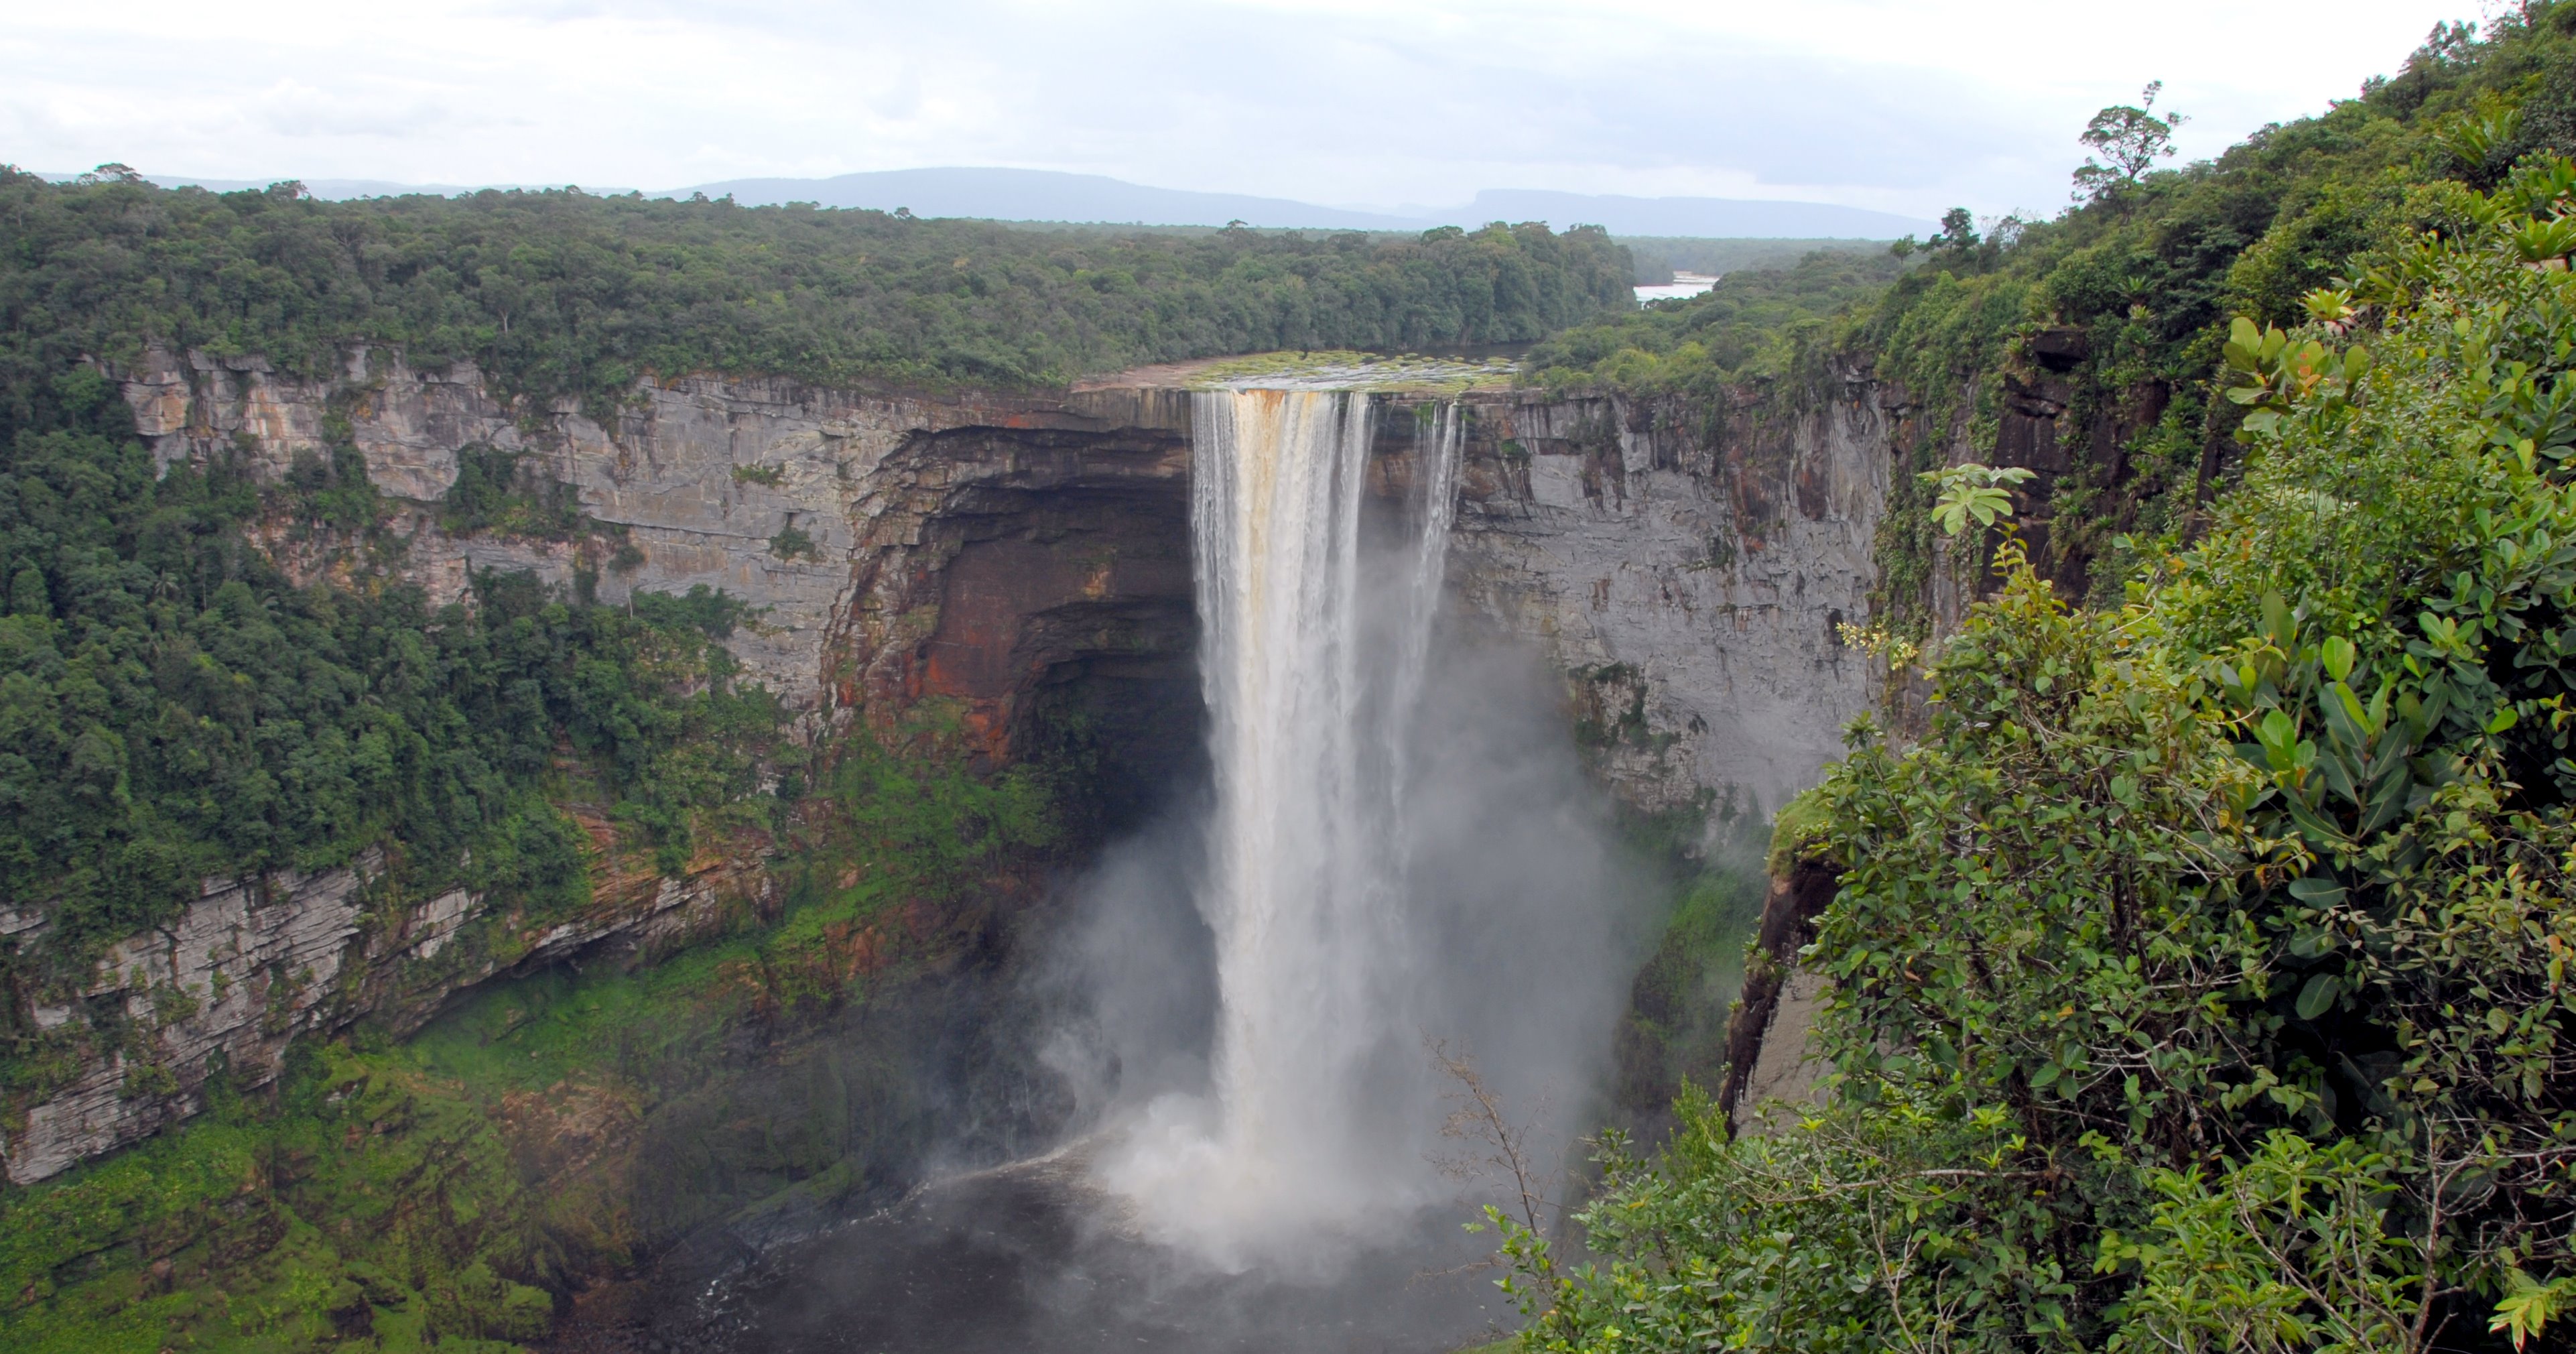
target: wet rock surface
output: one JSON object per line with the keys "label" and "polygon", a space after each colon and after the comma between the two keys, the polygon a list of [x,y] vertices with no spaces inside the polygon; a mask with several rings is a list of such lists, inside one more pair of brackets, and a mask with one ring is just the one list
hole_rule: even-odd
{"label": "wet rock surface", "polygon": [[1893,424],[1866,386],[1850,397],[1792,414],[1766,403],[1717,410],[1604,396],[1474,395],[1448,577],[1459,609],[1493,629],[1538,641],[1567,683],[1569,707],[1596,769],[1631,806],[1718,821],[1737,815],[1759,822],[1841,753],[1840,729],[1871,702],[1875,668],[1839,631],[1868,621],[1874,536],[1887,497]]}

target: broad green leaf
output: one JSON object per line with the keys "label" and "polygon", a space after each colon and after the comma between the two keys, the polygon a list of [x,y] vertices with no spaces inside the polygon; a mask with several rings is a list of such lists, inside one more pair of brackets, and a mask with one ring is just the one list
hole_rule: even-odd
{"label": "broad green leaf", "polygon": [[2328,674],[2338,683],[2348,681],[2357,657],[2357,650],[2350,640],[2340,636],[2333,636],[2326,639],[2321,647],[2321,655]]}
{"label": "broad green leaf", "polygon": [[2291,895],[2303,902],[2318,906],[2329,906],[2342,902],[2347,892],[2345,887],[2329,878],[2318,876],[2306,876],[2289,882],[2288,890]]}

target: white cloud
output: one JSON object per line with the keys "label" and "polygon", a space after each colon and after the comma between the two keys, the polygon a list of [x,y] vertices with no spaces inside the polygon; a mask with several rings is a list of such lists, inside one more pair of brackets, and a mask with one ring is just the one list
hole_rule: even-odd
{"label": "white cloud", "polygon": [[1164,186],[1253,192],[1353,205],[1457,202],[1483,186],[1822,199],[1927,214],[1959,201],[1987,211],[2060,204],[2085,116],[2161,77],[2170,104],[2195,114],[2184,148],[2208,155],[2262,123],[2315,111],[2396,65],[2447,8],[2421,0],[2346,0],[2328,25],[2296,7],[2172,0],[2143,23],[2135,8],[2035,0],[1813,0],[1799,5],[1675,0],[1112,0],[1078,6],[1013,0],[696,5],[663,0],[424,0],[398,7],[253,0],[211,22],[202,6],[159,0],[85,8],[0,0],[0,160],[60,171],[118,159],[157,173],[450,182],[555,181],[657,187],[748,175],[807,175],[940,164],[998,164],[1104,173]]}

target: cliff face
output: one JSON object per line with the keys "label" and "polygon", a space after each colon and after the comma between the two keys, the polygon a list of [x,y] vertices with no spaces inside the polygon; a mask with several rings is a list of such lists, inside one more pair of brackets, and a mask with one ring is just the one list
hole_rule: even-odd
{"label": "cliff face", "polygon": [[[951,508],[966,517],[995,517],[989,494],[1178,479],[1185,471],[1186,406],[1144,391],[1107,391],[1076,402],[871,395],[813,389],[785,380],[694,378],[638,385],[623,409],[603,423],[566,404],[542,409],[497,396],[469,363],[442,371],[414,370],[393,352],[359,350],[336,381],[281,378],[256,359],[223,362],[156,351],[122,385],[159,463],[244,451],[271,476],[284,476],[298,454],[326,452],[334,430],[362,452],[379,491],[423,510],[409,521],[407,573],[441,603],[464,593],[471,569],[531,570],[561,586],[586,559],[578,542],[501,536],[450,537],[427,512],[457,480],[461,452],[480,448],[522,454],[537,473],[574,491],[587,518],[623,533],[642,562],[600,569],[598,597],[614,604],[634,592],[721,588],[764,612],[729,645],[748,671],[800,712],[827,713],[839,703],[819,659],[828,641],[847,635],[866,643],[876,628],[848,630],[858,573],[857,610],[918,607],[918,590],[892,586],[886,567],[936,570],[964,539],[930,524]],[[789,527],[805,534],[811,551],[783,555],[774,544]],[[876,671],[879,655],[866,654],[856,666]]]}
{"label": "cliff face", "polygon": [[1565,675],[1578,731],[1611,785],[1635,807],[1719,819],[1748,813],[1757,822],[1840,753],[1839,730],[1870,701],[1871,660],[1843,643],[1838,627],[1866,621],[1873,535],[1887,494],[1892,416],[1857,382],[1850,398],[1798,413],[1757,398],[1715,411],[1602,396],[1485,398],[1476,403],[1449,576],[1463,604],[1505,631],[1539,640]]}
{"label": "cliff face", "polygon": [[[469,368],[421,372],[380,351],[356,354],[334,381],[291,380],[252,362],[158,354],[121,380],[158,460],[240,454],[273,476],[337,442],[358,448],[379,491],[397,501],[406,572],[441,602],[464,594],[473,569],[527,570],[617,603],[635,592],[717,587],[763,610],[729,642],[750,676],[779,692],[808,740],[858,723],[895,740],[933,724],[997,764],[1072,726],[1087,731],[1108,819],[1143,805],[1199,754],[1187,516],[1188,397],[1176,390],[1114,385],[1049,400],[835,393],[781,381],[701,378],[642,385],[612,418],[503,399]],[[1475,395],[1450,573],[1460,606],[1507,632],[1535,639],[1567,678],[1572,714],[1611,786],[1641,809],[1701,816],[1765,812],[1812,778],[1870,692],[1866,661],[1838,641],[1836,624],[1864,619],[1872,533],[1887,489],[1889,417],[1858,384],[1854,398],[1792,417],[1756,400],[1716,414],[1596,397]],[[212,881],[178,923],[116,946],[78,1002],[29,1013],[49,1028],[79,1019],[118,1033],[51,1091],[0,1121],[0,1150],[12,1181],[38,1180],[195,1113],[211,1066],[256,1085],[275,1076],[291,1039],[370,1016],[399,1030],[415,1027],[463,987],[569,955],[672,946],[774,898],[762,839],[721,842],[672,879],[625,859],[603,816],[593,902],[578,917],[523,918],[469,892],[405,900],[380,887],[373,861],[319,875]],[[570,488],[591,526],[557,539],[446,532],[438,508],[466,456],[484,449],[515,453],[542,478]],[[1386,417],[1379,445],[1391,486],[1410,470],[1415,419]],[[332,568],[307,542],[276,541],[289,567]],[[0,935],[41,942],[34,914],[0,913]],[[812,548],[781,553],[790,527]]]}

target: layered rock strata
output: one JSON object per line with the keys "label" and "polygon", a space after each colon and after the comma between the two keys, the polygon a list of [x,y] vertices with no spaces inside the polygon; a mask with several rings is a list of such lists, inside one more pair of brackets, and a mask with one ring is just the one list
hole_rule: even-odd
{"label": "layered rock strata", "polygon": [[[120,1028],[123,1038],[99,1042],[74,1081],[27,1110],[0,1159],[11,1182],[26,1185],[201,1111],[208,1077],[227,1070],[241,1087],[261,1087],[279,1075],[292,1040],[373,1014],[399,1035],[419,1026],[448,994],[510,968],[545,963],[615,940],[638,947],[677,943],[711,926],[731,903],[766,903],[771,881],[718,854],[703,858],[680,877],[633,876],[604,861],[592,906],[572,918],[531,918],[493,913],[480,894],[455,889],[401,907],[382,895],[382,857],[371,854],[347,868],[213,881],[168,927],[142,932],[109,948],[89,985],[69,1002],[36,1005],[29,1015],[38,1031],[55,1031],[78,1019]],[[42,940],[39,924],[14,933],[22,945]]]}

